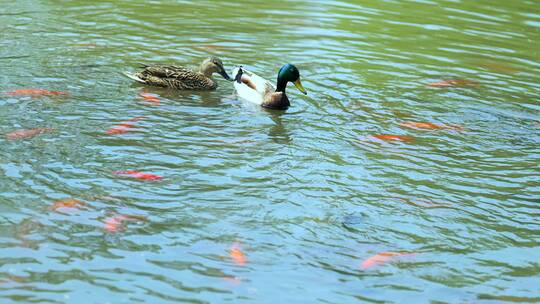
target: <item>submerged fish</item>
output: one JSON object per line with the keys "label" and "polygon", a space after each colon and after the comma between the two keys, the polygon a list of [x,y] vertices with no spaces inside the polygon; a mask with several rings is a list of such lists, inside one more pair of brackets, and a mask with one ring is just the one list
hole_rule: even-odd
{"label": "submerged fish", "polygon": [[161,176],[157,175],[148,173],[144,173],[139,171],[133,170],[128,170],[124,171],[115,171],[114,174],[119,176],[128,177],[141,180],[161,180],[164,178]]}
{"label": "submerged fish", "polygon": [[16,130],[6,134],[5,137],[9,140],[16,140],[21,139],[30,138],[42,133],[46,133],[54,131],[54,129],[50,128],[34,128],[30,129],[22,129]]}
{"label": "submerged fish", "polygon": [[492,71],[503,73],[512,74],[518,72],[518,69],[514,66],[510,64],[505,62],[485,61],[484,62],[480,62],[479,66],[488,69]]}
{"label": "submerged fish", "polygon": [[451,80],[445,80],[438,82],[430,83],[426,86],[439,88],[452,87],[456,87],[475,86],[479,86],[478,82],[469,80],[461,79],[455,79]]}
{"label": "submerged fish", "polygon": [[7,277],[0,279],[0,284],[17,283],[25,283],[28,279],[28,277],[19,276],[15,275],[8,275]]}
{"label": "submerged fish", "polygon": [[373,138],[384,141],[393,141],[408,142],[412,142],[414,139],[414,137],[405,135],[393,135],[386,134],[382,134],[378,135],[372,135]]}
{"label": "submerged fish", "polygon": [[145,118],[146,117],[136,117],[129,120],[123,122],[118,125],[107,130],[106,132],[108,135],[112,135],[123,134],[127,132],[131,129],[135,127],[134,123]]}
{"label": "submerged fish", "polygon": [[61,96],[59,95],[68,96],[69,94],[70,93],[59,91],[51,91],[44,89],[18,89],[20,90],[16,90],[5,93],[10,96]]}
{"label": "submerged fish", "polygon": [[160,99],[159,99],[157,94],[153,94],[145,92],[141,92],[139,95],[146,101],[155,103],[159,104],[160,103]]}
{"label": "submerged fish", "polygon": [[361,269],[365,270],[373,267],[379,265],[381,265],[387,262],[395,259],[399,257],[410,256],[415,254],[411,253],[389,252],[382,252],[380,253],[370,257],[364,261],[362,263],[360,267]]}
{"label": "submerged fish", "polygon": [[436,208],[450,208],[453,206],[449,203],[447,203],[435,202],[430,200],[420,199],[414,199],[414,200],[407,198],[397,197],[393,197],[393,199],[395,199],[412,206],[419,207],[427,209]]}
{"label": "submerged fish", "polygon": [[146,217],[142,216],[134,215],[118,215],[107,218],[104,223],[104,227],[107,231],[112,233],[120,231],[124,228],[125,224],[125,222],[136,222],[147,221]]}
{"label": "submerged fish", "polygon": [[77,43],[75,44],[71,44],[71,47],[78,48],[95,48],[101,46],[95,43]]}
{"label": "submerged fish", "polygon": [[59,211],[60,209],[67,208],[77,208],[85,205],[85,203],[79,200],[71,198],[65,198],[67,199],[63,199],[55,201],[53,205],[50,208],[50,210],[55,211]]}
{"label": "submerged fish", "polygon": [[352,229],[356,229],[364,223],[365,221],[364,217],[362,215],[351,214],[346,216],[345,215],[341,223],[345,228]]}
{"label": "submerged fish", "polygon": [[241,266],[245,266],[247,262],[247,259],[245,255],[242,250],[240,243],[236,242],[234,242],[231,246],[229,250],[229,254],[234,263]]}
{"label": "submerged fish", "polygon": [[439,130],[443,129],[452,130],[463,130],[463,127],[458,125],[452,125],[438,124],[427,122],[417,122],[407,121],[409,122],[404,122],[400,123],[400,125],[405,127],[417,129],[424,129]]}

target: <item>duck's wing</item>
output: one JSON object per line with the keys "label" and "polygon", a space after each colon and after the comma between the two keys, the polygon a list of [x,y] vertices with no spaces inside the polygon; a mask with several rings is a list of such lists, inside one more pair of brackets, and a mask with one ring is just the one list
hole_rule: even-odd
{"label": "duck's wing", "polygon": [[237,67],[233,72],[234,86],[239,96],[251,102],[258,104],[262,104],[264,100],[264,96],[270,92],[275,92],[275,87],[269,81],[241,67]]}
{"label": "duck's wing", "polygon": [[142,64],[143,70],[140,72],[134,74],[124,73],[126,76],[139,82],[150,85],[165,87],[169,87],[184,90],[204,90],[213,89],[217,86],[213,81],[202,74],[180,66],[170,65],[146,65]]}
{"label": "duck's wing", "polygon": [[200,76],[204,76],[191,70],[181,66],[169,65],[146,65],[142,64],[143,71],[139,73],[149,76],[152,76],[162,78],[173,78],[181,80],[195,77]]}

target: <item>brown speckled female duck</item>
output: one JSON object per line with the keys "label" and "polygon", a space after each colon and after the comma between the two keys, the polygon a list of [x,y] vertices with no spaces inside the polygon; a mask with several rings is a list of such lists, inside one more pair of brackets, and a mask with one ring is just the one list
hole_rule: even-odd
{"label": "brown speckled female duck", "polygon": [[144,84],[162,87],[167,87],[180,90],[211,90],[216,89],[217,85],[216,81],[211,77],[213,73],[217,73],[227,80],[232,80],[226,72],[220,59],[216,57],[211,57],[202,62],[198,71],[193,71],[182,66],[168,65],[142,65],[143,71],[132,74],[125,72],[126,76],[136,81]]}

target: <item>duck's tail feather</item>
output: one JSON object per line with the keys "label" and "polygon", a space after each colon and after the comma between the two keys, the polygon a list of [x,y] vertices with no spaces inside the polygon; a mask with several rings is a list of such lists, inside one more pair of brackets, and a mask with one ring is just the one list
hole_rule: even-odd
{"label": "duck's tail feather", "polygon": [[146,83],[146,81],[140,78],[134,74],[129,73],[127,72],[123,72],[122,74],[131,79],[141,83]]}

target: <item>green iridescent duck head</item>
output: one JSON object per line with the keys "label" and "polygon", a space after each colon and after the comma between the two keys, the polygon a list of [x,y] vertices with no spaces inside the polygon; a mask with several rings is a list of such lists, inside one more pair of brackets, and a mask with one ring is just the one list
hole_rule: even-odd
{"label": "green iridescent duck head", "polygon": [[293,82],[296,88],[300,91],[307,96],[307,91],[304,89],[300,80],[300,74],[298,69],[294,65],[290,64],[286,64],[278,71],[277,87],[276,92],[285,92],[286,88],[288,82]]}

